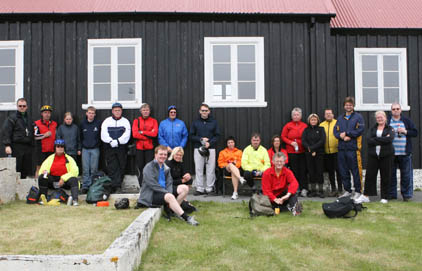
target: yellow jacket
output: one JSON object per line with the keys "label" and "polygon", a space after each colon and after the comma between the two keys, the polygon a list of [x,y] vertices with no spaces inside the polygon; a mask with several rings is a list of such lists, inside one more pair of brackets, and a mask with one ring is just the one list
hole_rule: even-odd
{"label": "yellow jacket", "polygon": [[[65,182],[72,177],[78,177],[79,171],[79,170],[76,163],[72,157],[66,154],[65,153],[66,163],[67,173],[61,176],[61,180],[62,178]],[[42,175],[45,169],[50,175],[50,169],[53,163],[56,154],[52,154],[45,159],[41,166],[39,171],[39,175]]]}
{"label": "yellow jacket", "polygon": [[256,150],[250,145],[244,149],[241,162],[242,169],[246,171],[258,170],[262,172],[271,167],[271,165],[269,157],[267,150],[262,146],[258,146],[260,147]]}
{"label": "yellow jacket", "polygon": [[330,154],[337,153],[338,151],[338,140],[334,135],[333,130],[336,124],[337,120],[335,119],[334,119],[330,122],[325,121],[320,124],[320,126],[324,128],[326,134],[325,151],[326,154]]}

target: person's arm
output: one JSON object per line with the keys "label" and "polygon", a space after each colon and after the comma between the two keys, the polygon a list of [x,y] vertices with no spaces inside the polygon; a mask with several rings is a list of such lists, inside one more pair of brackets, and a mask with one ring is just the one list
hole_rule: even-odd
{"label": "person's arm", "polygon": [[262,154],[264,162],[263,166],[261,171],[264,171],[271,167],[271,162],[269,157],[268,152],[267,150],[263,149]]}
{"label": "person's arm", "polygon": [[251,165],[250,166],[248,162],[249,158],[249,154],[248,147],[243,151],[241,163],[242,167],[245,171],[252,171],[253,169]]}
{"label": "person's arm", "polygon": [[197,135],[197,129],[196,125],[197,127],[196,121],[194,121],[191,126],[190,133],[190,135],[192,142],[199,143],[200,143],[200,141],[201,137]]}
{"label": "person's arm", "polygon": [[394,139],[395,135],[395,132],[393,128],[391,127],[390,127],[386,129],[386,133],[385,137],[384,135],[380,137],[375,137],[374,140],[378,143],[375,145],[386,145],[391,144]]}
{"label": "person's arm", "polygon": [[144,184],[147,186],[152,190],[156,192],[168,193],[168,191],[164,188],[159,185],[158,180],[158,174],[153,174],[152,168],[155,166],[151,164],[148,167],[148,165],[144,167],[143,174],[143,186]]}
{"label": "person's arm", "polygon": [[271,176],[268,171],[263,172],[261,184],[262,184],[262,190],[263,194],[267,196],[270,200],[272,202],[274,202],[274,199],[276,199],[276,197],[273,193],[273,192],[271,188]]}
{"label": "person's arm", "polygon": [[218,124],[216,120],[214,120],[215,124],[215,127],[214,132],[209,141],[210,146],[211,145],[215,145],[217,142],[220,136],[220,130]]}
{"label": "person's arm", "polygon": [[142,132],[139,128],[140,124],[139,125],[139,120],[138,118],[133,121],[132,130],[132,134],[133,138],[138,139],[136,140],[141,140],[141,141],[149,139],[147,137],[143,135],[143,130]]}
{"label": "person's arm", "polygon": [[108,132],[108,124],[109,118],[107,118],[102,122],[101,129],[101,140],[105,143],[109,144],[113,140],[110,136]]}
{"label": "person's arm", "polygon": [[127,119],[123,119],[122,117],[121,121],[121,125],[123,125],[125,129],[124,133],[117,139],[120,145],[123,145],[128,143],[130,139],[131,135],[131,128],[130,123]]}
{"label": "person's arm", "polygon": [[40,168],[38,172],[39,175],[43,175],[43,172],[46,171],[47,171],[48,175],[50,173],[50,169],[52,164],[54,160],[54,154],[52,154],[46,158],[42,163]]}
{"label": "person's arm", "polygon": [[62,129],[62,125],[61,125],[57,128],[56,135],[56,139],[64,139],[64,137]]}
{"label": "person's arm", "polygon": [[[418,131],[413,122],[409,119],[407,119],[406,123],[405,121],[405,126],[407,126],[406,128],[406,137],[417,137],[418,135]],[[407,125],[406,124],[407,121]]]}
{"label": "person's arm", "polygon": [[162,121],[159,126],[158,136],[158,140],[159,144],[167,147],[170,145],[166,142],[165,137],[165,124],[164,122],[166,121]]}
{"label": "person's arm", "polygon": [[241,166],[242,154],[244,153],[240,150],[238,150],[235,155],[236,155],[236,165],[234,165],[238,168],[242,167]]}
{"label": "person's arm", "polygon": [[302,142],[301,142],[303,147],[305,150],[305,152],[309,152],[309,144],[307,139],[308,133],[308,129],[305,129],[302,134]]}
{"label": "person's arm", "polygon": [[357,118],[357,120],[354,129],[351,130],[346,132],[346,136],[348,136],[352,138],[356,138],[360,136],[361,136],[364,131],[365,126],[364,123],[363,117],[359,114],[360,115],[355,114],[355,115]]}
{"label": "person's arm", "polygon": [[77,165],[75,161],[70,155],[66,155],[66,159],[67,159],[69,164],[68,171],[67,173],[61,176],[61,180],[62,178],[64,182],[68,181],[71,177],[78,177],[79,173],[79,170]]}
{"label": "person's arm", "polygon": [[5,146],[6,147],[10,147],[11,145],[13,130],[14,122],[8,117],[4,122],[3,126],[2,137],[2,142]]}
{"label": "person's arm", "polygon": [[333,133],[335,137],[339,140],[343,140],[340,135],[342,131],[341,131],[339,123],[340,121],[339,119],[336,123],[336,124],[333,128]]}
{"label": "person's arm", "polygon": [[76,125],[77,135],[77,149],[79,152],[83,149],[82,148],[80,133],[80,129],[76,124],[75,127]]}
{"label": "person's arm", "polygon": [[224,154],[224,150],[220,151],[218,158],[217,165],[218,163],[218,167],[223,168],[225,168],[228,164],[229,163],[225,160],[227,160]]}
{"label": "person's arm", "polygon": [[183,125],[182,130],[182,139],[180,145],[183,148],[185,148],[186,145],[188,140],[188,131],[184,122],[182,120],[181,122]]}
{"label": "person's arm", "polygon": [[281,137],[284,142],[288,145],[291,145],[292,142],[294,142],[287,137],[289,130],[289,126],[288,128],[289,123],[287,123],[283,128],[282,130]]}
{"label": "person's arm", "polygon": [[148,138],[150,139],[155,138],[157,137],[158,131],[158,124],[156,119],[152,118],[150,118],[152,122],[153,126],[151,130],[147,130],[143,131],[143,135],[144,135]]}
{"label": "person's arm", "polygon": [[292,172],[291,170],[288,170],[285,175],[287,179],[286,180],[287,184],[288,182],[288,193],[293,194],[295,194],[296,193],[299,186],[298,182],[296,178]]}

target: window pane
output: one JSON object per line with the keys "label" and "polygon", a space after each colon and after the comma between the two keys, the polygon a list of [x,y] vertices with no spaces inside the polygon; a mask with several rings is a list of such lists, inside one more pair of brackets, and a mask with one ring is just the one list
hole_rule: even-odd
{"label": "window pane", "polygon": [[239,83],[238,84],[238,99],[256,99],[255,82],[241,82]]}
{"label": "window pane", "polygon": [[94,64],[110,64],[111,62],[111,48],[107,47],[99,47],[93,49],[94,55]]}
{"label": "window pane", "polygon": [[106,82],[106,83],[110,82],[111,78],[111,70],[110,66],[95,66],[94,69],[94,82]]}
{"label": "window pane", "polygon": [[0,66],[15,66],[15,49],[0,49]]}
{"label": "window pane", "polygon": [[377,69],[377,56],[367,55],[363,55],[362,58],[362,70],[365,71],[376,71]]}
{"label": "window pane", "polygon": [[15,68],[13,67],[10,67],[6,68],[0,68],[0,84],[15,84]]}
{"label": "window pane", "polygon": [[119,47],[118,50],[118,64],[135,64],[135,48],[133,47]]}
{"label": "window pane", "polygon": [[10,102],[15,102],[15,86],[0,86],[0,101],[1,103]]}
{"label": "window pane", "polygon": [[384,87],[399,87],[399,72],[384,72]]}
{"label": "window pane", "polygon": [[398,71],[399,69],[399,57],[397,56],[383,56],[383,61],[384,71]]}
{"label": "window pane", "polygon": [[121,66],[121,64],[118,68],[118,82],[135,82],[135,66],[133,65]]}
{"label": "window pane", "polygon": [[230,81],[231,79],[230,68],[230,64],[214,64],[214,81]]}
{"label": "window pane", "polygon": [[377,88],[363,88],[363,103],[366,104],[378,104],[378,92]]}
{"label": "window pane", "polygon": [[111,99],[111,90],[110,84],[94,84],[94,100],[97,101],[110,101]]}
{"label": "window pane", "polygon": [[378,76],[377,72],[362,72],[362,83],[363,87],[377,87],[378,85]]}
{"label": "window pane", "polygon": [[238,80],[250,81],[254,81],[255,79],[255,64],[238,64]]}
{"label": "window pane", "polygon": [[391,103],[395,102],[399,102],[399,88],[385,88],[384,91],[384,103],[390,104]]}
{"label": "window pane", "polygon": [[214,84],[213,93],[214,98],[221,100],[231,100],[232,96],[232,92],[231,83],[229,82],[224,82],[222,83]]}
{"label": "window pane", "polygon": [[119,84],[118,87],[118,100],[125,101],[134,101],[135,99],[135,84]]}
{"label": "window pane", "polygon": [[228,45],[214,45],[213,48],[213,61],[216,62],[230,62],[230,46]]}
{"label": "window pane", "polygon": [[239,45],[238,48],[238,62],[255,62],[255,46],[253,45]]}

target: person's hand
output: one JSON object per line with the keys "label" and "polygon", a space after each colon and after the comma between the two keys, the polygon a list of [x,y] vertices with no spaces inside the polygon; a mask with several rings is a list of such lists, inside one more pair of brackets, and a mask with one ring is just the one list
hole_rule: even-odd
{"label": "person's hand", "polygon": [[185,173],[187,174],[183,175],[182,180],[183,183],[188,182],[190,179],[191,181],[191,175],[189,173]]}
{"label": "person's hand", "polygon": [[113,140],[110,142],[110,146],[113,148],[117,147],[118,145],[118,141],[117,140]]}
{"label": "person's hand", "polygon": [[6,146],[8,147],[5,147],[5,152],[7,155],[11,155],[12,154],[12,150],[10,146]]}
{"label": "person's hand", "polygon": [[407,130],[405,128],[401,127],[397,129],[398,133],[403,134],[407,134]]}
{"label": "person's hand", "polygon": [[340,138],[344,140],[344,139],[346,136],[346,132],[342,132],[341,134],[340,132]]}
{"label": "person's hand", "polygon": [[79,155],[81,155],[81,151],[77,151],[77,155],[81,156]]}
{"label": "person's hand", "polygon": [[294,141],[290,143],[292,144],[291,145],[296,148],[297,146],[298,148],[298,143]]}
{"label": "person's hand", "polygon": [[51,135],[51,131],[47,131],[44,135],[44,137],[50,137]]}
{"label": "person's hand", "polygon": [[205,142],[205,147],[208,148],[210,147],[210,143],[208,142],[209,141]]}
{"label": "person's hand", "polygon": [[343,140],[345,141],[349,141],[352,139],[348,136],[345,136]]}
{"label": "person's hand", "polygon": [[202,140],[206,142],[210,141],[209,140],[207,137],[203,137]]}
{"label": "person's hand", "polygon": [[62,179],[60,179],[58,184],[60,188],[61,187],[64,185],[64,180]]}
{"label": "person's hand", "polygon": [[262,172],[260,171],[256,171],[256,176],[258,177],[262,175]]}
{"label": "person's hand", "polygon": [[277,198],[273,200],[275,201],[274,202],[277,204],[281,205],[283,202],[281,198]]}
{"label": "person's hand", "polygon": [[167,145],[167,150],[170,154],[172,152],[172,148],[168,146]]}
{"label": "person's hand", "polygon": [[316,156],[316,152],[312,152],[312,156]]}
{"label": "person's hand", "polygon": [[48,173],[47,169],[46,171],[45,169],[43,172],[43,175],[47,175]]}

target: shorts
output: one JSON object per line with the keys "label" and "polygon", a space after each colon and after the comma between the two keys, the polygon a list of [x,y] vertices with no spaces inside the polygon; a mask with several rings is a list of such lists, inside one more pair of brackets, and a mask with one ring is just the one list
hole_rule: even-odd
{"label": "shorts", "polygon": [[154,192],[153,194],[152,205],[157,206],[161,206],[166,204],[165,200],[164,199],[164,198],[167,193],[159,192]]}

